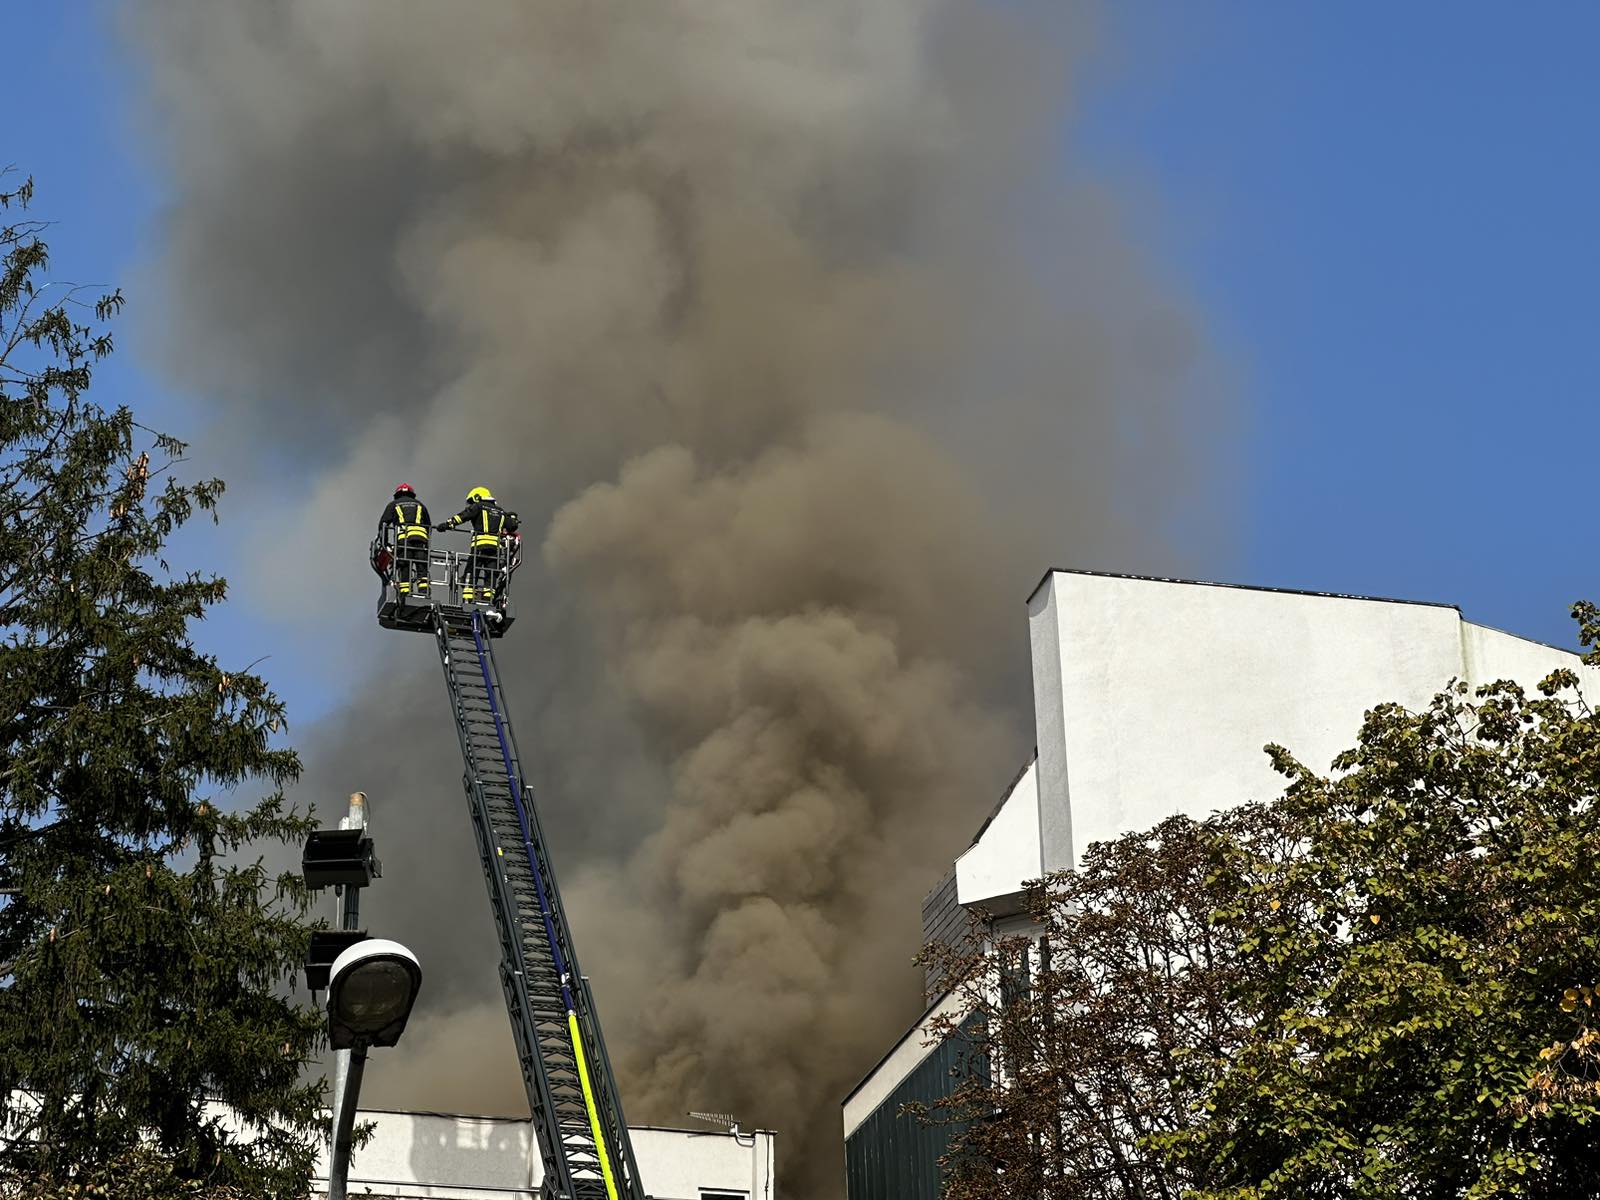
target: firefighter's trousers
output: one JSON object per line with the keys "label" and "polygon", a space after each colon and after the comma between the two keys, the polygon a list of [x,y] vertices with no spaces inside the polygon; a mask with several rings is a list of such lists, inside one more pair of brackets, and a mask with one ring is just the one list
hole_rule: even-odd
{"label": "firefighter's trousers", "polygon": [[471,552],[468,577],[463,588],[463,600],[468,603],[478,602],[490,603],[495,599],[497,577],[499,570],[499,548],[497,542],[486,545],[473,545]]}
{"label": "firefighter's trousers", "polygon": [[394,575],[397,594],[401,596],[414,594],[425,598],[429,593],[429,540],[425,537],[414,536],[398,539],[395,550]]}

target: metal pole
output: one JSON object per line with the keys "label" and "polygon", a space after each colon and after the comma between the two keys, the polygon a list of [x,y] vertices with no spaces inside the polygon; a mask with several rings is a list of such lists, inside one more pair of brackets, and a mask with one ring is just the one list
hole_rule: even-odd
{"label": "metal pole", "polygon": [[357,1110],[356,1098],[359,1093],[368,1051],[364,1048],[341,1053],[346,1060],[345,1094],[349,1097],[349,1103],[341,1107],[336,1107],[329,1183],[328,1200],[347,1200],[347,1179],[351,1157],[354,1123]]}
{"label": "metal pole", "polygon": [[[329,1200],[343,1200],[346,1191],[350,1154],[350,1141],[366,1054],[365,1049],[358,1053],[340,1049],[335,1056],[331,1120],[332,1124],[330,1165]],[[359,927],[359,888],[346,884],[335,890],[341,896],[340,930],[354,930]],[[367,817],[364,792],[350,794],[348,815],[340,821],[340,829],[367,828]]]}

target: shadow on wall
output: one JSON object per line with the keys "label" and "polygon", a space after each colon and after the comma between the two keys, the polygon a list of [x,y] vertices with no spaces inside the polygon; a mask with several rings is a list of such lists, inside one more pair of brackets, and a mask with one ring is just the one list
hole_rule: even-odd
{"label": "shadow on wall", "polygon": [[[532,1127],[526,1119],[416,1113],[379,1115],[413,1122],[407,1158],[409,1177],[394,1178],[429,1187],[532,1192],[537,1169],[533,1164]],[[357,1157],[359,1175],[377,1181],[373,1171]]]}

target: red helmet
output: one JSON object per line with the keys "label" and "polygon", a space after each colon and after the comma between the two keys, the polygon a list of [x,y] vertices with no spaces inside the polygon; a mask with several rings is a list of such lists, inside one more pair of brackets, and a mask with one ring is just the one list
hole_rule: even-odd
{"label": "red helmet", "polygon": [[406,496],[415,496],[415,492],[411,484],[407,483],[400,483],[395,489],[394,493],[395,497]]}

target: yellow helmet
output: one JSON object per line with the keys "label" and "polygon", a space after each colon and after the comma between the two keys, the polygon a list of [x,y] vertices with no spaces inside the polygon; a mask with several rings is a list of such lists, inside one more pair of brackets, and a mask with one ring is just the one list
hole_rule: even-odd
{"label": "yellow helmet", "polygon": [[488,487],[478,486],[471,489],[467,495],[467,499],[468,503],[480,501],[492,501],[493,497]]}

